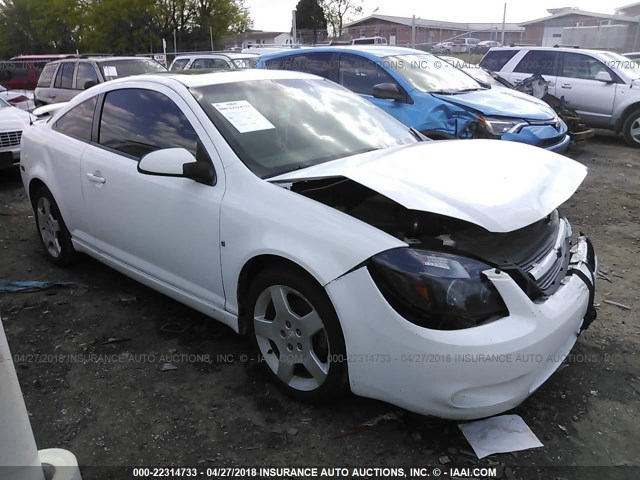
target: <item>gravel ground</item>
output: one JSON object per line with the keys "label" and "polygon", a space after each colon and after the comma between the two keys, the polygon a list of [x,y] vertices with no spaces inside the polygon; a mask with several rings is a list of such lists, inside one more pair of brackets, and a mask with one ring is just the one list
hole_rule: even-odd
{"label": "gravel ground", "polygon": [[[605,278],[599,281],[596,297],[599,313],[598,321],[579,338],[569,362],[514,412],[522,417],[545,447],[478,460],[455,423],[409,413],[382,402],[350,396],[326,406],[303,405],[286,397],[266,379],[261,366],[253,359],[249,340],[237,336],[229,329],[137,283],[87,257],[65,270],[48,264],[37,240],[33,217],[16,171],[0,171],[0,279],[72,281],[78,286],[31,293],[0,294],[0,309],[39,448],[59,447],[74,451],[87,478],[128,478],[115,466],[152,465],[231,466],[401,466],[475,467],[496,466],[500,478],[640,478],[640,370],[637,352],[640,336],[638,285],[640,281],[640,152],[627,147],[613,135],[605,133],[571,150],[568,155],[589,167],[589,175],[575,196],[561,208],[577,230],[588,234],[596,246]],[[382,419],[370,428],[358,428],[364,423],[383,414]],[[595,466],[632,466],[602,470]],[[607,302],[623,303],[625,309]]]}

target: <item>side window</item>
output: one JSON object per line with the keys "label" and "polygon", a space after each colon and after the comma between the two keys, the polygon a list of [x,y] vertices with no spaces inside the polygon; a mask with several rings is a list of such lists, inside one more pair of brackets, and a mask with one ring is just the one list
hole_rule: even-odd
{"label": "side window", "polygon": [[66,113],[60,118],[56,122],[53,126],[53,129],[64,134],[87,142],[91,142],[91,136],[94,112],[97,102],[97,96],[95,96],[81,103]]}
{"label": "side window", "polygon": [[514,72],[522,73],[537,74],[552,76],[557,75],[558,65],[558,56],[556,51],[532,50],[525,55],[515,68]]}
{"label": "side window", "polygon": [[53,76],[56,69],[57,64],[47,64],[40,75],[37,83],[37,87],[50,87]]}
{"label": "side window", "polygon": [[392,83],[397,84],[389,74],[387,73],[375,62],[362,57],[358,57],[353,55],[341,55],[340,62],[339,83],[353,92],[366,95],[372,95],[372,91],[374,86],[381,83]]}
{"label": "side window", "polygon": [[228,63],[224,59],[212,58],[199,58],[194,61],[190,68],[193,69],[229,69],[230,67]]}
{"label": "side window", "polygon": [[54,85],[55,88],[60,88],[71,89],[73,84],[73,76],[76,62],[63,62],[58,69]]}
{"label": "side window", "polygon": [[84,90],[87,82],[92,82],[96,85],[99,81],[93,65],[84,62],[80,62],[77,67],[76,84],[76,89]]}
{"label": "side window", "polygon": [[335,80],[335,75],[336,65],[333,54],[310,54],[298,55],[282,58],[277,60],[279,67],[269,66],[269,62],[267,62],[267,68],[277,68],[285,70],[292,70],[316,75],[331,80]]}
{"label": "side window", "polygon": [[577,53],[562,53],[563,57],[562,70],[560,76],[582,79],[595,80],[597,74],[604,71],[608,71],[605,65],[596,59],[586,55]]}
{"label": "side window", "polygon": [[501,70],[506,64],[519,50],[498,50],[489,52],[481,59],[480,66],[489,70],[497,72]]}
{"label": "side window", "polygon": [[99,143],[104,146],[134,157],[139,158],[152,151],[161,149],[182,147],[196,155],[198,139],[197,134],[184,114],[172,100],[163,94],[154,91],[142,89],[122,89],[108,92],[104,101],[99,130]]}
{"label": "side window", "polygon": [[178,59],[174,61],[172,65],[170,70],[173,71],[178,71],[183,70],[189,61],[189,58],[181,58],[183,59]]}

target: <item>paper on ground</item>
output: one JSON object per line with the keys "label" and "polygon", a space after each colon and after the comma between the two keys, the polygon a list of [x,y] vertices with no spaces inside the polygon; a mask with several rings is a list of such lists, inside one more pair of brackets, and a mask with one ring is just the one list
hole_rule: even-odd
{"label": "paper on ground", "polygon": [[541,447],[543,446],[519,415],[503,415],[468,423],[459,424],[459,427],[474,450],[479,459],[495,453],[504,453]]}
{"label": "paper on ground", "polygon": [[237,101],[214,103],[211,104],[217,110],[241,133],[245,133],[263,130],[273,129],[276,127],[252,105],[246,100]]}

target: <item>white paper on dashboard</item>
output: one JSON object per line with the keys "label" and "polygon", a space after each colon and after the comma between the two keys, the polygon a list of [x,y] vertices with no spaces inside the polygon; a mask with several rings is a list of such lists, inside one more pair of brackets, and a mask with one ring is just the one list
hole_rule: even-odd
{"label": "white paper on dashboard", "polygon": [[105,66],[104,69],[104,73],[106,77],[117,77],[118,75],[117,70],[115,66]]}
{"label": "white paper on dashboard", "polygon": [[272,129],[276,127],[252,105],[245,99],[240,101],[236,101],[216,103],[211,104],[217,110],[241,133],[244,133]]}

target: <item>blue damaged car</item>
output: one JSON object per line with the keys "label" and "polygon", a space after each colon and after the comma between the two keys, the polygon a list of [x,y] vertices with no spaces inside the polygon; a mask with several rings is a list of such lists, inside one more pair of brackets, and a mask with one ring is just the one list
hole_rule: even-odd
{"label": "blue damaged car", "polygon": [[546,103],[536,98],[513,90],[487,88],[460,70],[433,55],[414,49],[384,46],[337,46],[292,49],[260,56],[258,68],[302,71],[329,79],[363,96],[406,125],[433,139],[468,138],[488,138],[521,142],[561,153],[567,149],[570,141],[566,125]]}

